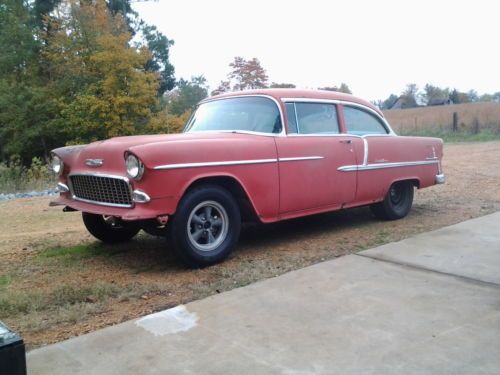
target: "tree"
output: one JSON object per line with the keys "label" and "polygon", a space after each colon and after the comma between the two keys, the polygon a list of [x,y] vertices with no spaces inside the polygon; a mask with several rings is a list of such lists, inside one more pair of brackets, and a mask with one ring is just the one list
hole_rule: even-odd
{"label": "tree", "polygon": [[211,92],[211,94],[212,96],[219,95],[223,93],[231,91],[231,82],[227,80],[222,80],[217,88]]}
{"label": "tree", "polygon": [[347,84],[343,83],[341,83],[340,87],[334,86],[329,86],[318,88],[320,90],[330,91],[339,92],[350,94],[352,94],[351,90],[350,89]]}
{"label": "tree", "polygon": [[479,97],[477,91],[472,89],[467,92],[467,95],[470,102],[477,102],[479,101]]}
{"label": "tree", "polygon": [[273,82],[272,84],[271,82],[270,88],[296,88],[296,85],[289,83],[277,83]]}
{"label": "tree", "polygon": [[40,41],[35,37],[31,12],[27,2],[16,0],[4,0],[0,6],[0,43],[2,50],[0,57],[0,159],[7,160],[11,155],[18,154],[27,164],[34,154],[42,155],[47,153],[46,134],[43,124],[47,111],[47,106],[43,105],[45,100],[45,89],[38,76],[38,52],[40,48]]}
{"label": "tree", "polygon": [[103,0],[96,0],[95,4],[69,1],[70,12],[53,22],[52,32],[48,37],[48,46],[44,53],[50,79],[49,85],[53,94],[52,100],[57,104],[57,112],[51,122],[53,126],[64,129],[66,140],[74,142],[86,142],[112,136],[133,134],[151,118],[151,108],[157,104],[156,95],[159,83],[157,73],[145,71],[144,67],[151,56],[147,48],[138,49],[129,47],[131,36],[122,16],[118,14],[113,16]]}
{"label": "tree", "polygon": [[386,110],[391,109],[399,98],[400,97],[394,94],[390,94],[390,95],[388,98],[383,101],[378,101],[377,103],[378,107],[382,110]]}
{"label": "tree", "polygon": [[148,60],[145,65],[146,70],[150,72],[158,72],[160,76],[160,82],[158,90],[158,96],[162,95],[167,91],[173,89],[175,85],[174,68],[169,59],[169,49],[174,45],[174,41],[169,39],[157,30],[155,26],[144,25],[141,31],[144,38],[151,53],[151,56]]}
{"label": "tree", "polygon": [[405,87],[407,88],[402,92],[401,96],[402,104],[402,108],[411,108],[416,107],[419,105],[417,104],[418,86],[415,84],[409,84]]}
{"label": "tree", "polygon": [[450,100],[455,104],[466,103],[470,102],[470,100],[469,96],[465,93],[461,92],[456,89],[453,89],[450,93]]}
{"label": "tree", "polygon": [[449,90],[448,88],[444,89],[439,88],[438,86],[434,86],[430,84],[426,84],[424,88],[424,92],[422,96],[423,102],[427,105],[431,105],[437,102],[437,101],[441,101],[445,100],[449,98]]}
{"label": "tree", "polygon": [[187,112],[191,112],[195,107],[197,103],[207,97],[208,93],[207,82],[204,76],[199,76],[197,77],[192,77],[190,81],[185,80],[181,78],[178,83],[177,88],[170,94],[172,98],[167,106],[167,111],[171,114],[179,116]]}
{"label": "tree", "polygon": [[228,65],[233,69],[228,75],[229,80],[234,82],[231,90],[236,91],[250,89],[266,88],[267,86],[268,77],[265,70],[261,65],[257,58],[253,58],[250,60],[246,60],[241,57],[235,57],[233,62]]}

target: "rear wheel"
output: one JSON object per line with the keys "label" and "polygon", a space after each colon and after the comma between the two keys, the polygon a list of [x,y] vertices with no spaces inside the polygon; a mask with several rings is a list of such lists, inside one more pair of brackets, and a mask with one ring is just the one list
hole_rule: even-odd
{"label": "rear wheel", "polygon": [[88,231],[95,237],[105,243],[117,243],[126,241],[131,239],[139,232],[140,228],[133,223],[116,220],[116,218],[112,217],[94,214],[83,212],[82,215],[83,221]]}
{"label": "rear wheel", "polygon": [[175,252],[182,261],[191,267],[203,267],[220,262],[230,254],[239,237],[241,226],[240,210],[234,197],[225,189],[217,185],[206,184],[188,191],[181,201],[174,216],[168,225],[169,231],[168,239]]}
{"label": "rear wheel", "polygon": [[385,220],[396,220],[405,217],[409,212],[412,206],[414,191],[413,184],[409,181],[402,181],[392,184],[383,201],[370,206],[372,212],[377,218]]}

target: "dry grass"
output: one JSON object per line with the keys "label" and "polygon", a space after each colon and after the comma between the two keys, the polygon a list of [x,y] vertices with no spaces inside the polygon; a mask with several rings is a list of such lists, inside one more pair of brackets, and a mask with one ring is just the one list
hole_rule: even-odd
{"label": "dry grass", "polygon": [[392,222],[385,222],[374,219],[366,207],[319,215],[267,225],[245,225],[236,249],[224,263],[198,270],[185,269],[174,257],[163,238],[157,238],[141,233],[132,241],[114,246],[100,244],[86,232],[78,212],[62,213],[60,207],[48,207],[49,198],[32,198],[0,202],[0,319],[22,335],[29,348],[59,341],[117,323],[242,286],[312,264],[392,241],[397,241],[412,235],[500,210],[500,169],[490,167],[499,161],[500,141],[482,143],[446,144],[443,166],[447,179],[446,184],[416,192],[414,206],[408,218]]}
{"label": "dry grass", "polygon": [[468,103],[444,106],[422,107],[418,108],[387,110],[383,113],[395,131],[402,134],[417,134],[431,130],[442,130],[440,131],[452,130],[453,117],[453,113],[457,111],[458,117],[458,130],[463,132],[474,133],[486,130],[496,133],[500,133],[500,103],[492,102],[485,102],[483,103]]}

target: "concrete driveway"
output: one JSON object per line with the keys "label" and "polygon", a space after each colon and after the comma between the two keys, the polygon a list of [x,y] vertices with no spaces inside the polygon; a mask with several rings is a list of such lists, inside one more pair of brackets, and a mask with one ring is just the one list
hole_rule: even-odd
{"label": "concrete driveway", "polygon": [[240,374],[284,374],[288,375],[329,374],[500,374],[500,212],[387,245],[322,263],[248,286],[32,351],[27,356],[29,374]]}

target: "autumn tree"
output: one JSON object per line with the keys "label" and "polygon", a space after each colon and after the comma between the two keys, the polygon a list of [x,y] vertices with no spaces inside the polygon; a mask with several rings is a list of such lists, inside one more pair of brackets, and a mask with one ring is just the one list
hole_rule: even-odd
{"label": "autumn tree", "polygon": [[112,15],[103,0],[96,0],[94,4],[74,1],[68,1],[69,12],[53,21],[52,31],[48,38],[48,46],[44,53],[46,63],[54,100],[60,109],[52,122],[54,126],[63,128],[68,140],[83,142],[119,135],[133,134],[151,118],[151,108],[156,104],[156,93],[159,84],[158,75],[144,68],[151,55],[147,48],[136,49],[129,46],[131,36],[121,14]]}
{"label": "autumn tree", "polygon": [[249,89],[267,88],[268,78],[265,70],[261,65],[259,59],[254,58],[247,60],[241,57],[235,57],[233,61],[229,65],[232,70],[228,75],[226,80],[221,81],[220,85],[210,94],[217,95],[227,91],[237,91]]}

